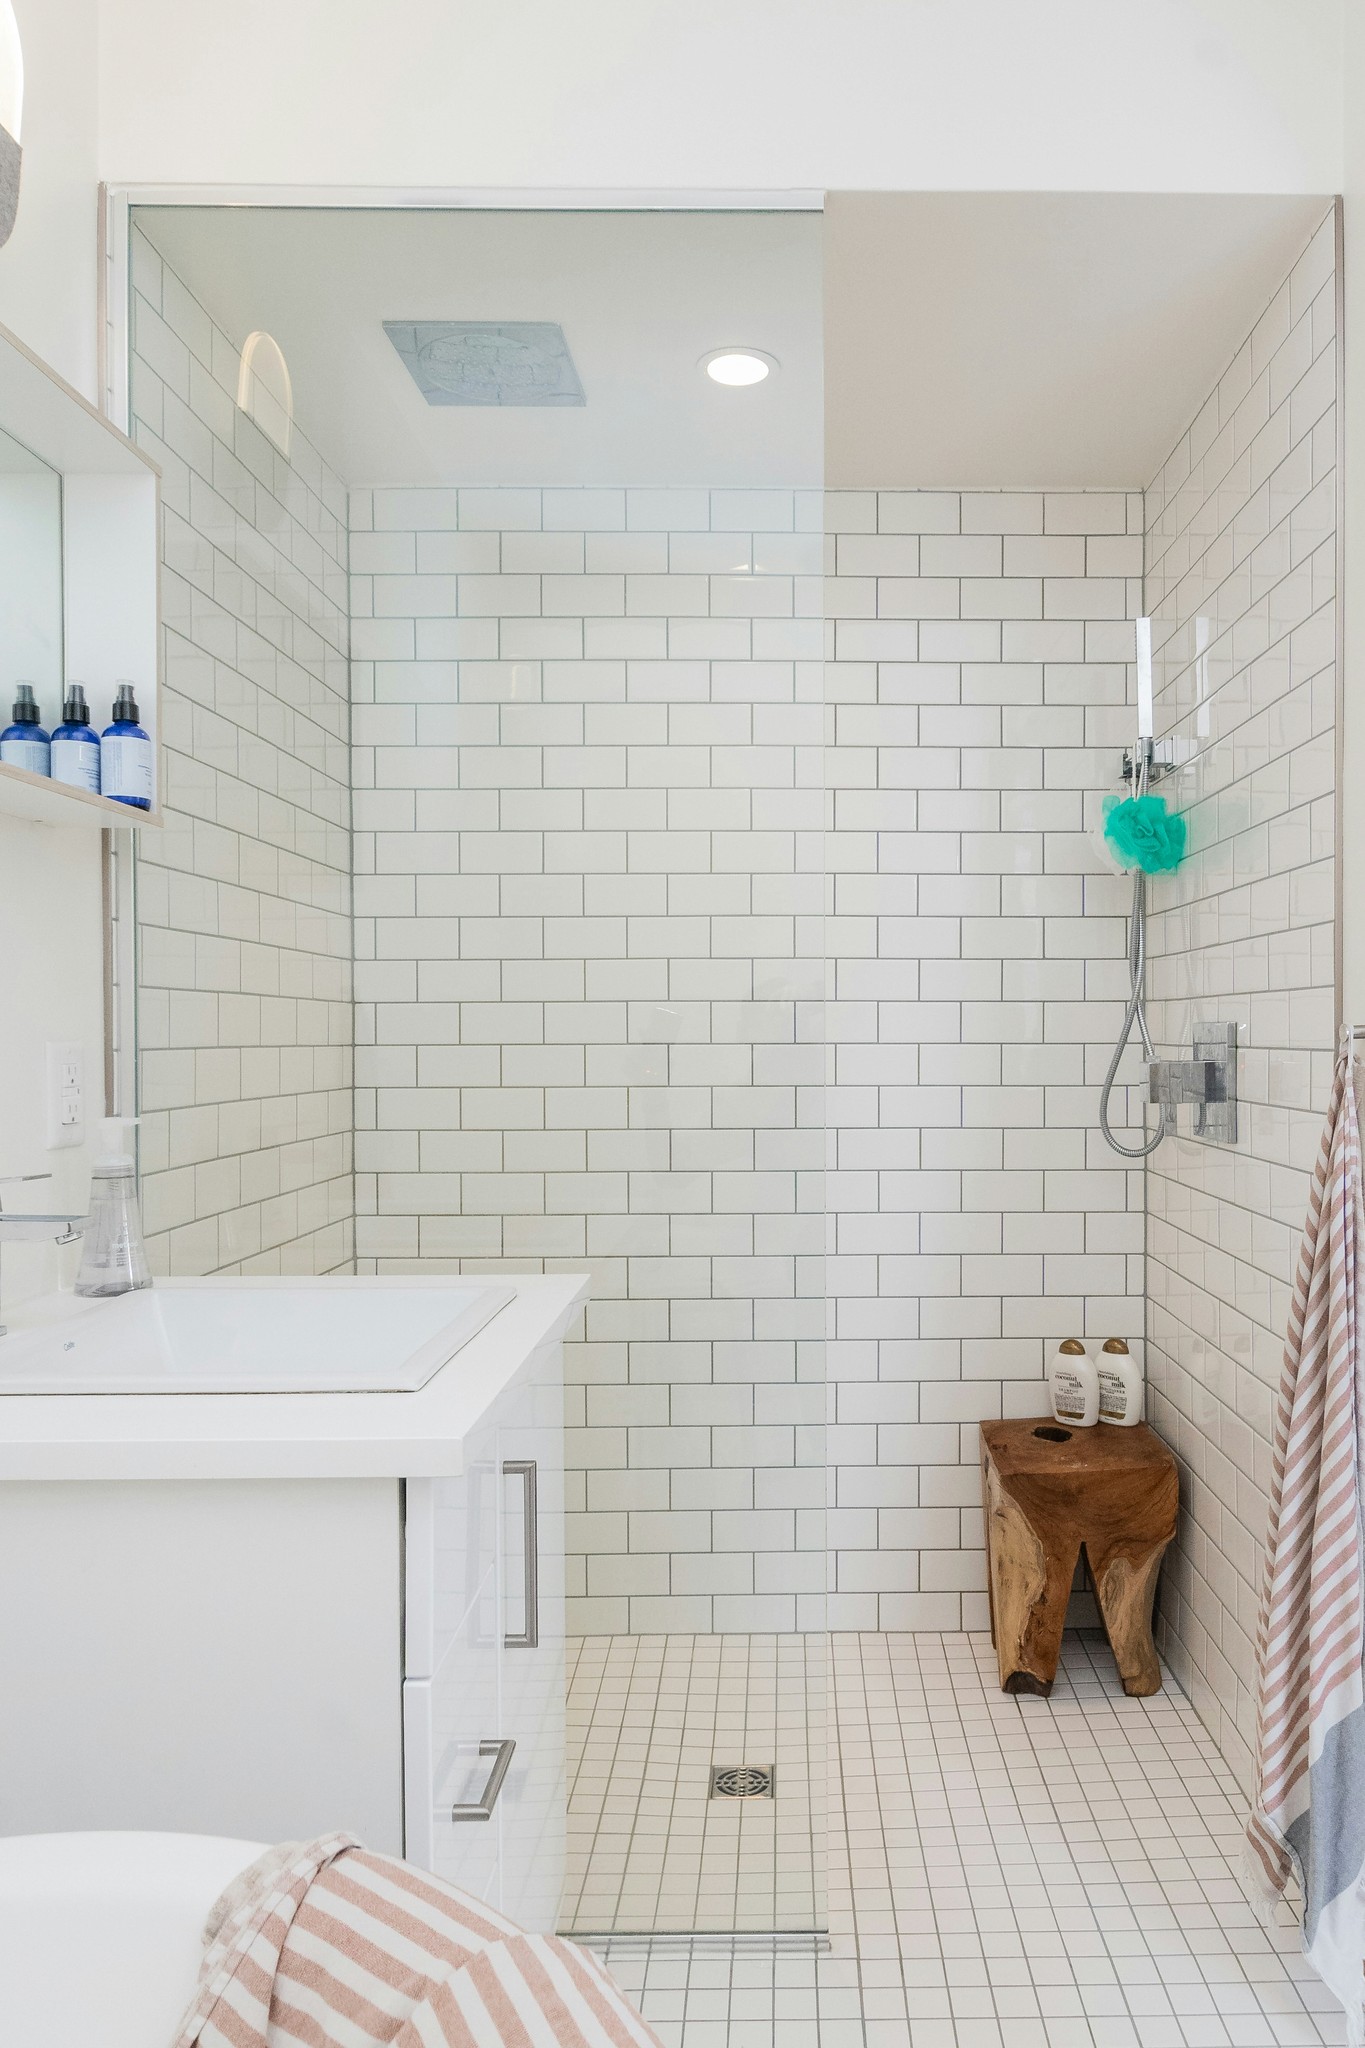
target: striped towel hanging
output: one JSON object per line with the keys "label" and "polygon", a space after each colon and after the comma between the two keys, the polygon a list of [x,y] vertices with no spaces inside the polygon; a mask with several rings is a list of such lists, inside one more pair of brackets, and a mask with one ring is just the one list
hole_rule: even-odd
{"label": "striped towel hanging", "polygon": [[1365,1548],[1362,1538],[1362,1480],[1365,1476],[1365,1373],[1361,1354],[1362,1252],[1365,1241],[1360,1138],[1350,1038],[1340,1056],[1313,1179],[1288,1328],[1276,1418],[1266,1567],[1258,1627],[1258,1708],[1255,1800],[1248,1828],[1247,1873],[1262,1904],[1273,1903],[1296,1872],[1304,1888],[1304,1952],[1346,2008],[1350,2048],[1365,2045]]}
{"label": "striped towel hanging", "polygon": [[525,1934],[504,1916],[439,1879],[398,1860],[366,1852],[347,1834],[273,1848],[235,1881],[210,1913],[198,1992],[174,2039],[173,2048],[660,2048],[657,2038],[592,1955],[565,1940]]}

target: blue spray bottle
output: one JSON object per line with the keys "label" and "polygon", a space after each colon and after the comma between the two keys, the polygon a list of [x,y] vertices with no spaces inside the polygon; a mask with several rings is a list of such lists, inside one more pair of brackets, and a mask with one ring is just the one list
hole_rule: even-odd
{"label": "blue spray bottle", "polygon": [[16,685],[16,693],[12,713],[13,723],[0,733],[0,761],[42,776],[50,776],[50,737],[41,724],[32,684],[21,682]]}
{"label": "blue spray bottle", "polygon": [[153,745],[150,737],[138,722],[139,713],[132,683],[121,682],[117,684],[112,721],[106,728],[100,740],[100,769],[102,794],[134,807],[150,810],[153,793]]}
{"label": "blue spray bottle", "polygon": [[100,793],[100,763],[99,738],[91,725],[83,685],[69,682],[64,696],[63,721],[53,733],[51,743],[51,772],[53,780],[93,793]]}

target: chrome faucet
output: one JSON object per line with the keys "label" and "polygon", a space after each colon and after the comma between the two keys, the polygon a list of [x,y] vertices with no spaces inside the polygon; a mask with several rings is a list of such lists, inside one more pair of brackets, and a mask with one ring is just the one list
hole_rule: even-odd
{"label": "chrome faucet", "polygon": [[[62,1246],[78,1241],[83,1235],[87,1220],[87,1213],[72,1214],[49,1212],[19,1212],[6,1209],[0,1195],[0,1251],[6,1241],[50,1241]],[[52,1175],[46,1173],[0,1177],[0,1188],[50,1180]],[[7,1334],[6,1325],[0,1321],[0,1338]],[[3,1288],[0,1280],[0,1303],[3,1303]]]}

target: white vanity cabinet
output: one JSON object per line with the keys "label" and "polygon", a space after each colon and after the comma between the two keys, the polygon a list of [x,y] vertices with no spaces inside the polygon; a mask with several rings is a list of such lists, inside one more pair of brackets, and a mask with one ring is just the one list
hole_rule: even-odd
{"label": "white vanity cabinet", "polygon": [[563,1877],[565,1813],[562,1338],[585,1288],[578,1277],[536,1277],[420,1391],[403,1395],[41,1396],[0,1398],[0,1835],[90,1829],[156,1829],[277,1841],[348,1829],[370,1846],[434,1870],[537,1932],[554,1929]]}

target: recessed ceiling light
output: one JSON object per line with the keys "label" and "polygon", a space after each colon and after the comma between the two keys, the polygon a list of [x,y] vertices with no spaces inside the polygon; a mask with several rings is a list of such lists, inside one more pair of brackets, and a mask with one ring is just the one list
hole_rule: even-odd
{"label": "recessed ceiling light", "polygon": [[711,352],[704,357],[700,365],[711,379],[726,386],[739,387],[760,383],[779,367],[776,358],[762,351],[731,347]]}

